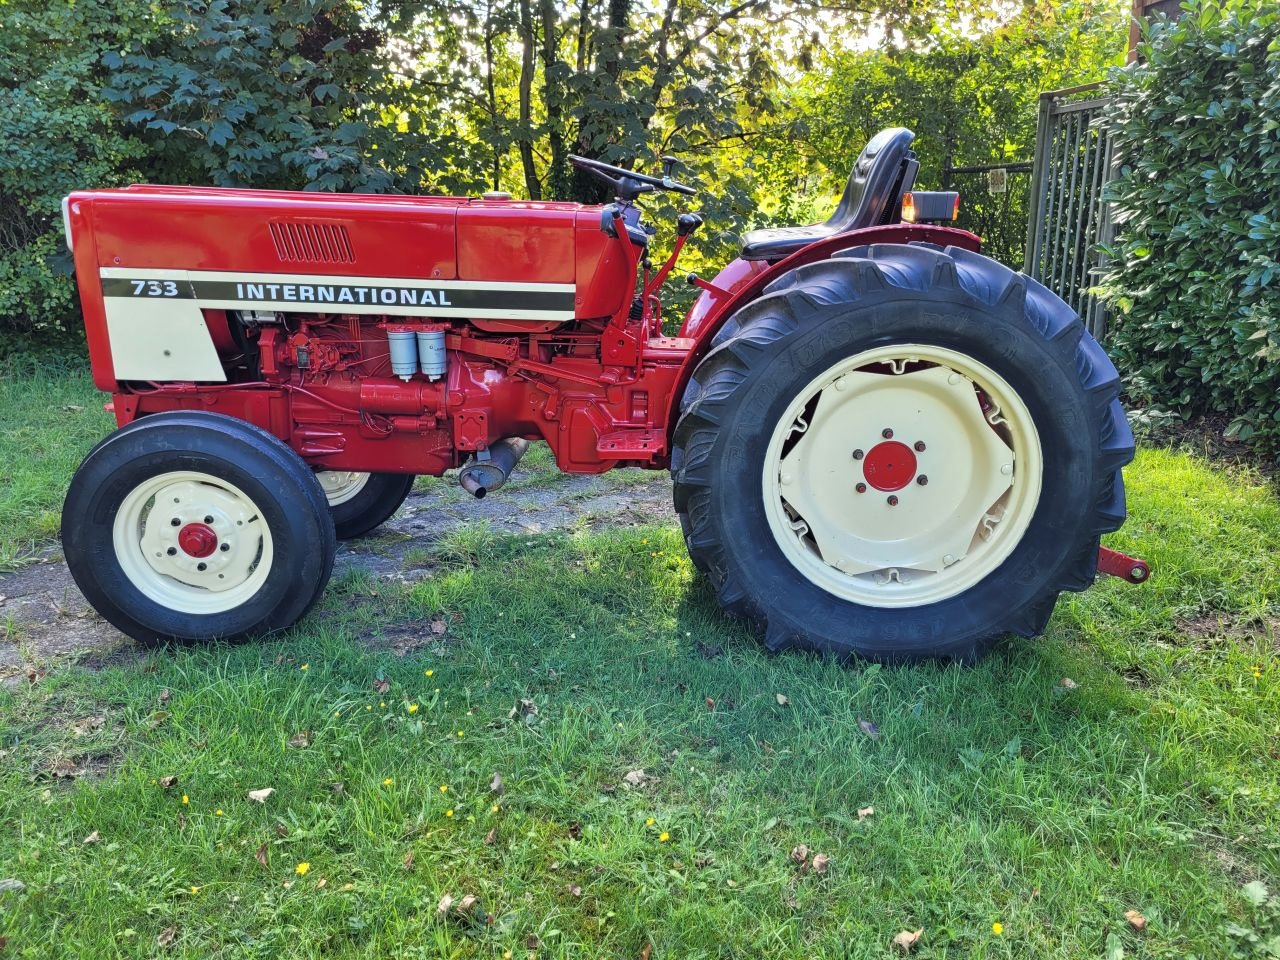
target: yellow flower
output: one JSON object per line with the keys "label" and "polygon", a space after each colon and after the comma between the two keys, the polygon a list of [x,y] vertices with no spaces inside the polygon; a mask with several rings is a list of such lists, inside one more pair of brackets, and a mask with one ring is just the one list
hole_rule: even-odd
{"label": "yellow flower", "polygon": [[491,807],[491,813],[496,813],[500,811],[500,806],[497,804],[493,804]]}
{"label": "yellow flower", "polygon": [[454,815],[454,809],[448,809],[445,813],[445,817],[452,818]]}
{"label": "yellow flower", "polygon": [[438,688],[434,688],[434,692],[438,694],[439,692],[440,694],[440,688],[436,687]]}
{"label": "yellow flower", "polygon": [[309,862],[299,862],[295,868],[295,873],[299,876],[304,876],[309,872],[310,868]]}
{"label": "yellow flower", "polygon": [[462,736],[463,732],[464,731],[459,730],[458,732],[458,736]]}
{"label": "yellow flower", "polygon": [[304,663],[298,668],[302,671],[306,671],[309,670],[309,663]]}
{"label": "yellow flower", "polygon": [[341,716],[341,712],[339,711],[335,711],[334,714],[335,717],[339,717]]}
{"label": "yellow flower", "polygon": [[189,798],[187,794],[182,795],[181,803],[184,805],[189,805]]}
{"label": "yellow flower", "polygon": [[379,706],[385,708],[386,704],[385,701],[380,701]]}
{"label": "yellow flower", "polygon": [[650,541],[646,538],[645,538],[641,540],[642,545],[647,545]]}
{"label": "yellow flower", "polygon": [[413,714],[419,711],[419,704],[413,703],[408,705],[407,709],[409,714]]}
{"label": "yellow flower", "polygon": [[366,709],[367,711],[371,711],[372,709],[372,705],[366,705]]}
{"label": "yellow flower", "polygon": [[655,825],[655,819],[651,817],[646,819],[646,826],[651,827]]}
{"label": "yellow flower", "polygon": [[512,960],[513,955],[511,950],[505,950],[503,954],[503,960]]}
{"label": "yellow flower", "polygon": [[383,786],[389,786],[393,784],[393,779],[389,777],[383,779]]}
{"label": "yellow flower", "polygon": [[201,888],[193,884],[190,888],[190,892],[194,895],[199,893]]}
{"label": "yellow flower", "polygon": [[998,936],[1003,933],[1003,925],[999,922],[994,922],[992,925],[992,933]]}
{"label": "yellow flower", "polygon": [[664,843],[669,840],[669,832],[664,831],[659,834],[659,842]]}
{"label": "yellow flower", "polygon": [[434,675],[434,670],[429,669],[424,672],[425,677],[430,677]]}
{"label": "yellow flower", "polygon": [[448,785],[442,784],[439,788],[440,793],[447,793],[449,789]]}
{"label": "yellow flower", "polygon": [[224,811],[222,809],[219,809],[215,810],[215,816],[219,816],[220,817],[224,815]]}

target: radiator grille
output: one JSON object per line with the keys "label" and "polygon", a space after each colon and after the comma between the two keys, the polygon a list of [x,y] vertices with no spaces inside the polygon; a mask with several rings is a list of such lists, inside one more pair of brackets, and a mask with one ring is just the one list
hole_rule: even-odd
{"label": "radiator grille", "polygon": [[341,225],[307,222],[270,222],[269,227],[276,252],[281,262],[338,263],[352,263],[356,260],[345,227]]}

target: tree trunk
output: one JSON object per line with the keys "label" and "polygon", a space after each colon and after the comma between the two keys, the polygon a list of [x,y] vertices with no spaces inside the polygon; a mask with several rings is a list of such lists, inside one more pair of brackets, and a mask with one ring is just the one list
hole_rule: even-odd
{"label": "tree trunk", "polygon": [[547,176],[549,196],[553,199],[568,199],[571,191],[570,172],[567,161],[563,125],[562,65],[559,59],[559,40],[556,5],[554,0],[540,0],[540,16],[542,28],[542,49],[544,98],[550,155],[550,165]]}
{"label": "tree trunk", "polygon": [[536,174],[533,149],[534,134],[531,113],[531,98],[534,70],[534,28],[530,0],[520,0],[521,69],[519,79],[519,114],[520,128],[517,142],[522,164],[528,198],[535,200],[541,199],[541,186]]}
{"label": "tree trunk", "polygon": [[[487,5],[484,37],[485,67],[484,77],[486,97],[491,123],[496,123],[498,111],[494,78],[494,46],[493,5],[491,0]],[[491,145],[492,155],[492,190],[501,191],[501,165],[502,155],[496,145]]]}

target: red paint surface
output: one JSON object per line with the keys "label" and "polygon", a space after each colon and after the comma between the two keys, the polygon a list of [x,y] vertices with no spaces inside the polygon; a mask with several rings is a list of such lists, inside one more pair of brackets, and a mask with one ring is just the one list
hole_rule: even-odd
{"label": "red paint surface", "polygon": [[912,449],[903,443],[891,440],[878,443],[868,451],[862,461],[863,476],[870,485],[881,491],[896,491],[908,485],[915,476],[917,468],[917,459]]}
{"label": "red paint surface", "polygon": [[212,528],[204,523],[198,522],[192,522],[184,525],[178,532],[177,538],[179,547],[188,555],[197,558],[204,558],[213,554],[218,544],[218,536]]}
{"label": "red paint surface", "polygon": [[[110,393],[120,426],[151,413],[194,408],[254,422],[288,443],[314,467],[439,475],[501,437],[545,438],[565,471],[591,473],[622,465],[665,467],[679,398],[693,369],[726,319],[784,272],[860,243],[926,241],[977,249],[976,236],[941,227],[896,225],[852,232],[811,246],[776,264],[735,261],[705,286],[677,337],[656,336],[652,323],[629,318],[642,252],[625,238],[601,231],[602,207],[563,203],[428,197],[343,195],[179,187],[135,187],[73,193],[70,204],[76,268],[95,383]],[[419,375],[407,382],[391,376],[385,327],[404,319],[395,315],[288,314],[288,327],[264,325],[257,334],[258,364],[227,384],[117,382],[109,351],[98,271],[101,266],[401,278],[574,283],[576,321],[559,325],[515,320],[439,320],[446,333],[447,375],[434,383]],[[222,311],[207,310],[206,317],[218,354],[231,365],[241,353]],[[299,251],[332,255],[321,262],[296,259]]]}

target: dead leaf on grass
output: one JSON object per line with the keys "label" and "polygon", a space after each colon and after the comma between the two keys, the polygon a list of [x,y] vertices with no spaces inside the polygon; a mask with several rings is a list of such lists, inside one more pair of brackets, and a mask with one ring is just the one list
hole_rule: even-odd
{"label": "dead leaf on grass", "polygon": [[71,779],[82,775],[83,771],[76,763],[68,758],[60,758],[51,765],[51,773],[56,777],[62,779]]}
{"label": "dead leaf on grass", "polygon": [[484,838],[483,842],[487,845],[491,845],[497,840],[497,827],[491,828]]}
{"label": "dead leaf on grass", "polygon": [[411,848],[405,855],[403,859],[403,867],[405,871],[411,871],[414,869],[415,861],[415,856],[414,852]]}
{"label": "dead leaf on grass", "polygon": [[466,894],[457,904],[456,912],[461,915],[465,915],[471,913],[478,901],[478,897],[471,894]]}
{"label": "dead leaf on grass", "polygon": [[642,787],[654,782],[656,782],[657,778],[647,774],[644,769],[638,769],[630,771],[624,775],[623,780],[628,786],[636,788]]}
{"label": "dead leaf on grass", "polygon": [[177,930],[176,925],[163,929],[156,939],[157,945],[163,948],[170,948],[174,943],[177,936]]}
{"label": "dead leaf on grass", "polygon": [[798,865],[803,865],[807,862],[809,855],[809,848],[804,844],[799,844],[792,849],[790,853],[790,859]]}
{"label": "dead leaf on grass", "polygon": [[77,736],[86,736],[96,732],[104,726],[106,721],[104,716],[93,716],[76,721],[72,725],[72,732]]}
{"label": "dead leaf on grass", "polygon": [[378,678],[373,681],[373,690],[379,694],[384,694],[388,692],[390,688],[390,682],[382,678]]}
{"label": "dead leaf on grass", "polygon": [[446,894],[438,900],[437,909],[437,916],[441,918],[446,917],[454,902],[453,896]]}
{"label": "dead leaf on grass", "polygon": [[430,632],[434,635],[442,635],[446,633],[448,628],[448,621],[442,618],[438,617],[432,619],[430,623]]}
{"label": "dead leaf on grass", "polygon": [[167,704],[170,700],[172,695],[169,688],[164,688],[159,695],[159,702],[162,704]]}
{"label": "dead leaf on grass", "polygon": [[167,722],[170,717],[169,711],[164,710],[156,710],[150,714],[146,722],[149,727],[153,728],[157,728]]}
{"label": "dead leaf on grass", "polygon": [[873,739],[878,739],[881,735],[880,728],[873,722],[859,718],[858,725],[860,729],[864,734]]}
{"label": "dead leaf on grass", "polygon": [[722,648],[716,645],[698,641],[696,646],[699,654],[705,659],[713,659],[723,654]]}
{"label": "dead leaf on grass", "polygon": [[580,840],[583,833],[582,825],[578,822],[574,821],[569,824],[567,828],[570,837],[575,840]]}
{"label": "dead leaf on grass", "polygon": [[491,793],[499,795],[503,794],[505,790],[505,786],[502,778],[499,772],[495,771],[491,780],[489,789]]}
{"label": "dead leaf on grass", "polygon": [[714,712],[716,705],[716,700],[710,697],[705,697],[705,703],[706,707],[709,712]]}
{"label": "dead leaf on grass", "polygon": [[[540,945],[540,940],[536,934],[531,934],[526,937],[525,945],[527,950],[533,951],[539,949]],[[648,960],[647,955],[645,955],[642,960]]]}
{"label": "dead leaf on grass", "polygon": [[1068,677],[1063,677],[1059,682],[1059,687],[1068,691],[1076,689],[1078,685],[1074,680]]}
{"label": "dead leaf on grass", "polygon": [[914,931],[904,930],[898,933],[892,940],[892,946],[896,947],[904,954],[909,953],[921,938],[924,932],[923,928]]}
{"label": "dead leaf on grass", "polygon": [[857,808],[857,815],[859,822],[875,814],[875,809],[871,806],[861,808]]}
{"label": "dead leaf on grass", "polygon": [[292,748],[304,748],[309,746],[312,741],[312,735],[310,730],[304,730],[294,734],[287,742],[287,745]]}
{"label": "dead leaf on grass", "polygon": [[650,960],[652,952],[652,944],[646,943],[642,949],[640,955],[640,960]]}
{"label": "dead leaf on grass", "polygon": [[257,849],[255,853],[255,859],[262,868],[269,868],[269,850],[268,843],[264,841]]}
{"label": "dead leaf on grass", "polygon": [[1147,923],[1146,917],[1140,912],[1136,910],[1130,910],[1125,912],[1124,917],[1131,927],[1136,931],[1140,932],[1146,929]]}
{"label": "dead leaf on grass", "polygon": [[178,777],[175,775],[170,775],[159,778],[158,785],[165,789],[170,789],[178,783]]}
{"label": "dead leaf on grass", "polygon": [[274,788],[262,788],[248,791],[247,796],[249,800],[264,804],[271,795],[275,792]]}
{"label": "dead leaf on grass", "polygon": [[508,715],[509,719],[523,718],[528,721],[537,716],[539,712],[537,705],[533,700],[522,698],[511,708]]}
{"label": "dead leaf on grass", "polygon": [[776,703],[780,706],[785,706],[789,705],[789,698],[784,694],[778,692],[775,696]]}
{"label": "dead leaf on grass", "polygon": [[575,897],[581,897],[583,892],[581,887],[576,884],[570,884],[567,889],[570,894]]}
{"label": "dead leaf on grass", "polygon": [[815,855],[812,860],[812,867],[815,872],[820,875],[825,874],[829,868],[830,858],[828,855],[820,853]]}
{"label": "dead leaf on grass", "polygon": [[82,845],[90,845],[98,843],[101,839],[99,831],[94,830],[82,840]]}

